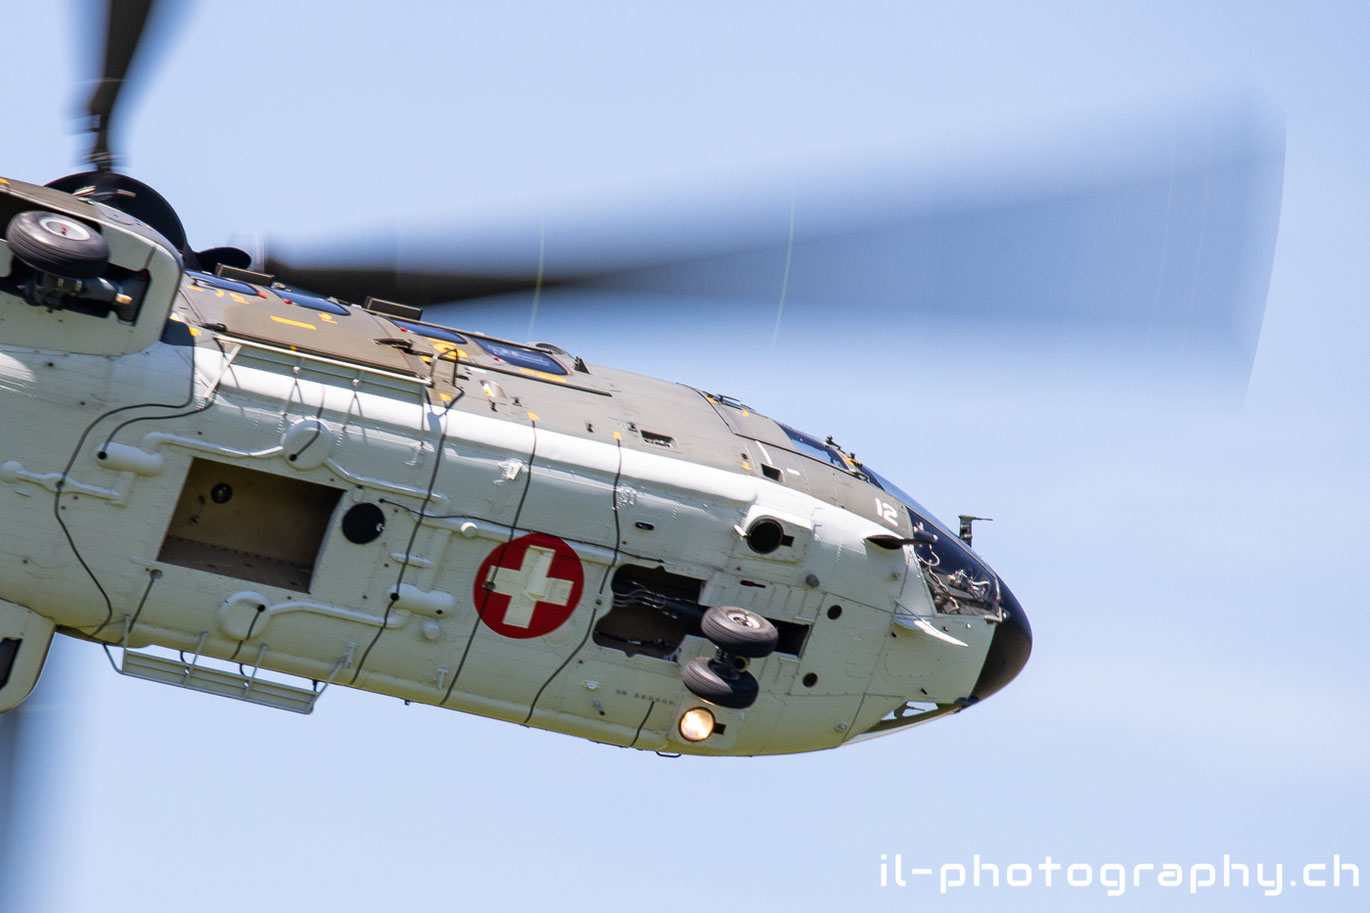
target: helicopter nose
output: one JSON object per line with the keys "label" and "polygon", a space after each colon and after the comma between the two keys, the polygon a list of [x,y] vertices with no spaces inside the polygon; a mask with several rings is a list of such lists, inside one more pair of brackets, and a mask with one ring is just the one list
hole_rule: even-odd
{"label": "helicopter nose", "polygon": [[970,695],[977,701],[982,700],[1001,689],[1016,677],[1026,664],[1032,648],[1032,632],[1026,615],[1020,603],[1000,579],[1001,602],[1005,617],[996,629],[979,677]]}

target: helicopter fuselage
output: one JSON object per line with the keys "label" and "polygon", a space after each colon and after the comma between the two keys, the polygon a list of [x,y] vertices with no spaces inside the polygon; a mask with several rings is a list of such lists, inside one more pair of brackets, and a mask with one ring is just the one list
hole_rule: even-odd
{"label": "helicopter fuselage", "polygon": [[[620,745],[669,752],[748,755],[823,749],[952,713],[1002,686],[1026,661],[1027,620],[996,574],[839,450],[784,427],[737,402],[677,384],[587,363],[551,346],[529,346],[425,323],[396,306],[349,306],[244,274],[235,278],[188,271],[166,241],[125,214],[49,189],[0,183],[0,218],[36,208],[80,220],[109,241],[111,269],[138,291],[120,310],[35,304],[25,265],[0,248],[0,638],[20,645],[0,681],[1,710],[27,694],[53,630],[105,644],[128,675],[307,712],[326,686],[343,685]],[[774,653],[747,663],[760,692],[748,708],[706,705],[718,725],[700,742],[682,735],[682,716],[702,701],[681,683],[682,666],[715,650],[698,621],[708,606],[738,606],[770,619],[780,634]]]}

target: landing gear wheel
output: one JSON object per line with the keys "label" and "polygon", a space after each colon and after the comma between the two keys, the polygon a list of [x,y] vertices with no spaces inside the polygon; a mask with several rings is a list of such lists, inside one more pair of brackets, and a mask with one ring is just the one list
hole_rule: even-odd
{"label": "landing gear wheel", "polygon": [[683,681],[689,691],[697,697],[720,706],[736,709],[745,709],[753,704],[760,690],[757,681],[749,672],[737,669],[731,665],[704,657],[697,657],[686,665],[682,672]]}
{"label": "landing gear wheel", "polygon": [[778,644],[779,634],[774,624],[762,616],[743,608],[723,606],[712,606],[705,611],[700,623],[702,634],[721,650],[734,655],[750,658],[761,658],[771,654]]}
{"label": "landing gear wheel", "polygon": [[102,236],[85,223],[56,213],[34,210],[18,214],[11,221],[4,235],[13,255],[37,271],[65,278],[82,280],[96,278],[106,269],[109,257],[108,244]]}

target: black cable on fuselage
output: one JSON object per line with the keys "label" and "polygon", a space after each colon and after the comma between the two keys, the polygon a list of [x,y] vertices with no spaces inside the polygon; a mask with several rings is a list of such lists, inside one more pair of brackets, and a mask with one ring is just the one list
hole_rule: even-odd
{"label": "black cable on fuselage", "polygon": [[409,566],[413,548],[424,520],[427,516],[427,508],[433,499],[437,476],[442,462],[447,436],[447,417],[453,407],[462,398],[462,392],[459,388],[456,394],[439,414],[441,430],[438,439],[433,468],[428,483],[426,492],[410,535],[394,586],[391,590],[379,628],[359,659],[349,684],[355,684],[369,655],[387,628],[394,604],[398,600],[405,573]]}
{"label": "black cable on fuselage", "polygon": [[576,646],[540,687],[530,704],[528,713],[522,724],[527,725],[535,712],[537,704],[545,690],[582,650],[594,627],[599,607],[603,602],[606,584],[609,580],[609,574],[617,564],[621,539],[618,493],[621,479],[623,458],[621,438],[616,438],[617,450],[617,466],[611,493],[615,532],[613,552],[610,563],[606,565],[599,587],[595,605],[592,609],[583,634]]}
{"label": "black cable on fuselage", "polygon": [[517,536],[518,526],[532,481],[537,450],[537,421],[530,416],[530,424],[532,436],[526,481],[509,528],[509,536],[505,543],[493,553],[492,579],[482,582],[482,595],[475,619],[463,650],[461,658],[443,697],[437,706],[443,706],[450,698],[467,659],[476,635],[483,620],[488,601],[498,575],[505,550]]}
{"label": "black cable on fuselage", "polygon": [[[100,594],[106,606],[106,618],[89,633],[91,637],[98,637],[112,621],[114,612],[111,598],[93,570],[81,554],[72,534],[62,517],[60,500],[73,467],[89,435],[99,423],[119,413],[137,409],[150,408],[182,409],[194,402],[196,383],[196,345],[190,347],[188,394],[181,403],[142,403],[125,405],[108,411],[91,420],[79,437],[56,483],[53,504],[53,515],[76,559]],[[189,416],[205,410],[214,402],[217,389],[217,383],[203,405],[183,413],[160,416],[143,416],[130,419],[118,425],[106,439],[107,444],[121,429],[139,421],[168,419]],[[214,339],[222,354],[226,356],[221,343]]]}

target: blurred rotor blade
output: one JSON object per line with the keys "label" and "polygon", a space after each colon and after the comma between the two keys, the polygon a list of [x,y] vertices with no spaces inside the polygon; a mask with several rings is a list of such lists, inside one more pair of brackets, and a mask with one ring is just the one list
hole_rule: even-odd
{"label": "blurred rotor blade", "polygon": [[8,823],[12,818],[13,799],[17,789],[16,772],[22,717],[17,709],[0,715],[0,859],[4,859],[7,855],[5,851],[8,839]]}
{"label": "blurred rotor blade", "polygon": [[[313,248],[313,255],[276,255],[267,267],[285,281],[359,301],[367,294],[418,305],[553,286],[651,293],[658,296],[782,303],[786,318],[806,313],[827,320],[855,311],[884,334],[913,333],[950,322],[974,330],[1054,332],[1085,326],[1140,354],[1202,359],[1215,348],[1230,352],[1248,375],[1264,313],[1282,190],[1284,128],[1260,112],[1245,107],[1219,106],[1184,115],[1077,135],[1050,134],[1045,149],[998,148],[970,157],[869,174],[860,182],[785,192],[750,189],[729,200],[674,199],[626,213],[452,228],[415,227],[409,234]],[[595,308],[609,308],[634,296],[607,296]]]}
{"label": "blurred rotor blade", "polygon": [[24,797],[21,770],[23,735],[28,714],[21,706],[0,715],[0,913],[18,912],[14,895],[22,875],[18,866],[18,859],[22,856],[21,807]]}
{"label": "blurred rotor blade", "polygon": [[78,730],[73,715],[81,699],[81,677],[77,659],[84,646],[59,636],[49,649],[41,678],[28,696],[15,708],[0,714],[0,913],[23,913],[46,908],[40,901],[52,890],[48,880],[56,870],[43,863],[56,857],[53,836],[54,819],[61,815],[71,778],[66,765],[72,756],[64,739]]}
{"label": "blurred rotor blade", "polygon": [[[158,5],[158,0],[108,0],[105,31],[104,66],[91,94],[88,109],[95,138],[88,160],[102,170],[112,167],[114,156],[110,139],[115,110],[129,76],[133,60],[146,31],[154,6]],[[164,7],[173,0],[160,0]]]}
{"label": "blurred rotor blade", "polygon": [[[537,271],[502,275],[448,272],[405,272],[394,262],[355,267],[340,265],[301,265],[269,252],[262,262],[262,269],[280,282],[330,295],[345,301],[362,302],[369,296],[420,306],[478,298],[532,289],[538,285]],[[574,280],[568,276],[544,277],[543,286],[561,285]]]}

